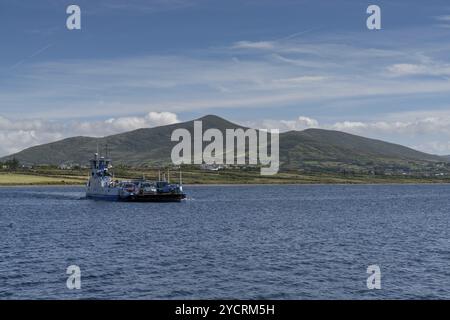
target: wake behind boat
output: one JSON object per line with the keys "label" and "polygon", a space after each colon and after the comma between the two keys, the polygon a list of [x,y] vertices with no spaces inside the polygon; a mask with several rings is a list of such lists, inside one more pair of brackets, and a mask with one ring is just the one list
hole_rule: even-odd
{"label": "wake behind boat", "polygon": [[86,198],[90,199],[116,201],[147,202],[179,202],[187,197],[183,190],[180,178],[180,184],[171,184],[164,179],[156,182],[143,179],[139,180],[121,181],[115,180],[109,170],[111,167],[111,160],[100,156],[97,152],[94,158],[90,162],[90,176],[86,188]]}

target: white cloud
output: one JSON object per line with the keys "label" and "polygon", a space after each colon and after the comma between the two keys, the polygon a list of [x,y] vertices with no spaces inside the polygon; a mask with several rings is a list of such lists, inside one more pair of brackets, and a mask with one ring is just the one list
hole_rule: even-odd
{"label": "white cloud", "polygon": [[410,121],[384,121],[362,122],[354,122],[350,121],[338,122],[329,127],[332,129],[349,132],[359,134],[392,134],[413,136],[416,135],[431,135],[441,134],[450,139],[450,116],[444,117],[430,116],[428,117],[422,118]]}
{"label": "white cloud", "polygon": [[408,112],[395,114],[385,115],[386,120],[378,121],[342,121],[331,123],[321,123],[317,120],[313,118],[301,116],[293,120],[263,120],[244,123],[246,126],[264,129],[278,129],[282,132],[293,130],[299,131],[311,128],[316,128],[341,131],[366,137],[379,139],[404,145],[422,151],[434,154],[450,154],[450,116],[450,112],[433,111],[428,113],[414,113]]}
{"label": "white cloud", "polygon": [[281,120],[280,123],[283,128],[281,130],[287,129],[288,130],[302,130],[310,128],[317,128],[319,125],[318,121],[309,117],[299,116],[298,118],[292,121],[286,120]]}
{"label": "white cloud", "polygon": [[59,122],[35,119],[12,120],[0,116],[0,156],[11,154],[32,146],[47,143],[74,136],[89,136],[100,137],[110,135],[142,128],[146,128],[171,124],[179,122],[177,115],[170,112],[151,112],[141,117],[124,117],[112,118],[102,121],[77,121]]}
{"label": "white cloud", "polygon": [[435,26],[446,29],[450,28],[450,15],[440,15],[442,16],[438,16],[434,17],[437,22],[438,22]]}
{"label": "white cloud", "polygon": [[[411,112],[388,114],[380,121],[340,121],[332,123],[321,123],[316,119],[304,116],[300,116],[292,120],[288,119],[277,120],[269,119],[242,123],[249,127],[265,129],[278,129],[282,132],[294,130],[300,131],[311,128],[317,128],[340,131],[372,138],[376,138],[409,146],[425,152],[437,154],[450,154],[450,111],[433,111],[429,112]],[[99,137],[138,129],[178,123],[179,119],[176,114],[169,112],[151,112],[142,116],[118,117],[100,121],[76,121],[60,122],[35,119],[12,120],[0,116],[0,155],[8,155],[32,146],[50,142],[73,136],[94,136]]]}
{"label": "white cloud", "polygon": [[[344,119],[330,124],[322,124],[308,117],[278,121],[268,120],[264,123],[283,130],[300,130],[312,127],[334,128],[358,134],[384,137],[393,142],[399,137],[410,135],[432,135],[436,132],[444,132],[449,123],[432,114],[424,115],[420,120],[399,118],[381,119],[379,114],[389,107],[395,112],[397,102],[409,105],[411,110],[419,110],[421,98],[430,98],[426,110],[447,101],[450,94],[450,63],[448,59],[450,46],[432,39],[425,44],[419,39],[415,45],[409,41],[405,44],[387,34],[377,43],[375,37],[366,43],[352,40],[352,35],[317,39],[283,39],[271,41],[240,41],[220,47],[202,49],[169,56],[143,56],[118,59],[82,60],[59,60],[52,62],[24,63],[8,75],[8,86],[0,86],[0,105],[9,107],[1,112],[8,119],[19,118],[24,114],[37,119],[66,119],[65,123],[40,120],[11,121],[0,117],[0,128],[3,150],[13,150],[75,134],[92,135],[108,134],[177,121],[175,112],[201,110],[205,113],[215,113],[214,109],[231,108],[241,111],[245,107],[275,113],[285,107],[305,108],[303,112],[311,114],[316,106],[330,119]],[[172,117],[161,116],[129,117],[129,113],[144,113],[150,110],[165,110],[172,113]],[[88,117],[114,117],[104,121],[67,121],[81,115]],[[361,121],[352,117],[353,111],[372,117],[374,121]],[[444,30],[434,30],[443,39]],[[418,140],[414,145],[425,145]],[[15,142],[3,142],[8,139]]]}
{"label": "white cloud", "polygon": [[418,150],[422,150],[429,153],[435,154],[446,155],[450,155],[450,142],[446,141],[424,141],[426,142],[410,146],[414,149]]}
{"label": "white cloud", "polygon": [[293,120],[276,120],[268,119],[257,121],[248,121],[243,123],[245,126],[250,127],[264,129],[277,129],[281,132],[289,131],[294,130],[299,131],[304,130],[310,128],[315,128],[319,127],[319,122],[316,120],[309,117],[301,116]]}
{"label": "white cloud", "polygon": [[261,41],[257,42],[245,41],[238,41],[240,42],[235,42],[232,47],[234,49],[262,49],[266,50],[275,48],[274,47],[274,43],[269,41]]}
{"label": "white cloud", "polygon": [[419,74],[423,73],[427,71],[427,69],[425,66],[412,64],[396,64],[391,66],[390,67],[389,65],[388,70],[392,75],[397,76],[410,75]]}
{"label": "white cloud", "polygon": [[[63,60],[20,65],[11,76],[10,85],[13,89],[0,87],[0,105],[10,106],[2,113],[10,117],[18,117],[25,113],[30,117],[70,118],[82,114],[86,116],[124,116],[127,112],[142,113],[150,110],[166,110],[172,112],[188,111],[204,109],[206,113],[213,113],[215,108],[243,108],[282,107],[289,105],[342,100],[364,97],[374,100],[384,96],[437,93],[450,94],[450,64],[435,62],[424,52],[414,48],[391,47],[387,44],[381,49],[349,44],[340,44],[332,41],[320,43],[290,39],[281,41],[240,41],[231,46],[201,50],[180,55],[162,56],[155,55],[121,59],[81,60]],[[420,74],[442,76],[438,77],[413,77]],[[247,53],[239,49],[257,49]],[[438,53],[444,57],[445,48]],[[439,52],[434,46],[430,51]]]}
{"label": "white cloud", "polygon": [[441,15],[443,16],[438,16],[437,15],[436,20],[441,21],[450,22],[450,15]]}
{"label": "white cloud", "polygon": [[295,86],[301,84],[313,82],[323,81],[329,79],[329,77],[323,76],[301,76],[299,77],[288,78],[282,79],[276,79],[272,81],[276,84],[289,85],[293,85]]}
{"label": "white cloud", "polygon": [[[151,112],[143,117],[130,117],[112,118],[103,122],[109,130],[116,132],[123,132],[143,128],[159,126],[171,124],[180,122],[179,121],[176,114],[168,112]],[[97,124],[95,123],[92,125],[97,126]]]}
{"label": "white cloud", "polygon": [[429,65],[421,64],[411,64],[403,63],[401,64],[395,64],[390,66],[389,65],[387,69],[390,75],[395,76],[404,76],[419,75],[442,76],[446,76],[450,75],[450,64],[427,64]]}

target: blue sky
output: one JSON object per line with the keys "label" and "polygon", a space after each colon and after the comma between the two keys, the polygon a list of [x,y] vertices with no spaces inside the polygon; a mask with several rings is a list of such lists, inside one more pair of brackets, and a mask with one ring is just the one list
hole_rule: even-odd
{"label": "blue sky", "polygon": [[[338,1],[200,0],[59,1],[55,0],[26,1],[0,0],[0,37],[2,41],[0,55],[0,156],[31,146],[75,135],[102,135],[192,119],[207,114],[216,114],[237,122],[257,127],[301,130],[311,127],[339,130],[398,143],[431,153],[450,154],[450,4],[446,1],[369,1],[347,0]],[[80,5],[82,12],[82,30],[66,30],[66,7],[71,4]],[[371,3],[381,7],[382,30],[368,30],[366,26],[367,8]]]}

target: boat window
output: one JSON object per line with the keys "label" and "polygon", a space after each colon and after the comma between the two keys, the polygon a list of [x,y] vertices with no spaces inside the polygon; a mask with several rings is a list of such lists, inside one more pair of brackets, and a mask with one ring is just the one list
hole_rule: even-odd
{"label": "boat window", "polygon": [[158,182],[157,185],[158,188],[162,188],[168,185],[168,183],[166,182]]}

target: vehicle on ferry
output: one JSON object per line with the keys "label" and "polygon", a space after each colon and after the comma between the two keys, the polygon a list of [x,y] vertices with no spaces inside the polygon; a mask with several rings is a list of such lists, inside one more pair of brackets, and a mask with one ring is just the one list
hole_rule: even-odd
{"label": "vehicle on ferry", "polygon": [[116,201],[147,202],[179,202],[187,197],[183,190],[180,171],[180,180],[178,184],[169,183],[169,173],[166,180],[166,178],[155,181],[151,181],[144,179],[124,181],[116,180],[110,171],[111,167],[111,160],[104,157],[100,157],[97,152],[90,162],[90,176],[86,186],[86,198],[90,199]]}

